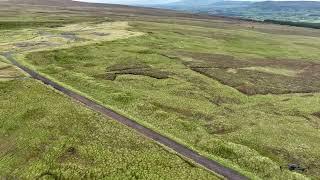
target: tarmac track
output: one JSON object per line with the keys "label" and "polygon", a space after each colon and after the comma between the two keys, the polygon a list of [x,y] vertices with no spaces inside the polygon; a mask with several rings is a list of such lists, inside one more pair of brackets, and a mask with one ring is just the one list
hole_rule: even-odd
{"label": "tarmac track", "polygon": [[198,164],[213,172],[231,180],[244,180],[248,178],[233,170],[224,166],[217,162],[209,159],[203,156],[183,145],[150,129],[141,125],[135,121],[117,113],[116,112],[101,105],[71,90],[64,87],[41,75],[35,71],[28,68],[22,65],[13,58],[11,52],[7,52],[2,54],[17,67],[18,67],[27,73],[32,77],[48,85],[61,92],[91,109],[115,120],[135,130],[141,134],[173,150],[179,154],[187,158],[192,160]]}

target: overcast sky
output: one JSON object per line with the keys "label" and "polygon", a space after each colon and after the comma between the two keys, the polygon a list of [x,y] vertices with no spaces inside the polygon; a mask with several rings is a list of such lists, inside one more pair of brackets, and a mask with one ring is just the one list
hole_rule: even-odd
{"label": "overcast sky", "polygon": [[[163,4],[173,2],[180,1],[178,0],[76,0],[79,1],[90,2],[103,3],[120,4],[129,4],[127,5],[134,4]],[[265,1],[263,0],[236,0],[239,1]],[[292,1],[311,1],[309,0],[289,0]],[[277,0],[280,1],[290,1],[288,0]],[[320,0],[312,0],[315,1],[320,1]],[[195,0],[196,3],[197,0]]]}

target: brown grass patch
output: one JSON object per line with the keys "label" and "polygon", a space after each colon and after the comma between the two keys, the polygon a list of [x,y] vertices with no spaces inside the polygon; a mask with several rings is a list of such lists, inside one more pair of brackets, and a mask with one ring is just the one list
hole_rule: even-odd
{"label": "brown grass patch", "polygon": [[[241,92],[249,95],[262,94],[276,94],[299,93],[305,93],[320,92],[320,64],[301,60],[289,60],[271,59],[249,60],[238,60],[231,56],[219,55],[215,54],[197,53],[184,52],[179,55],[185,57],[190,57],[192,61],[185,61],[184,64],[193,70],[204,75],[215,79],[224,84],[235,88]],[[229,69],[233,69],[232,73]]]}
{"label": "brown grass patch", "polygon": [[318,112],[316,112],[311,115],[318,117],[319,119],[320,117],[320,111]]}
{"label": "brown grass patch", "polygon": [[11,80],[16,78],[20,78],[25,77],[23,73],[18,70],[18,69],[13,66],[9,65],[5,65],[5,64],[1,66],[0,67],[0,81],[4,81]]}

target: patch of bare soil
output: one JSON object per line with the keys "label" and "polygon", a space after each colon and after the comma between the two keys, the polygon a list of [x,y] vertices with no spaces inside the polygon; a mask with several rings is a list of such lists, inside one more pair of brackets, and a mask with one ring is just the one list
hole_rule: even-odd
{"label": "patch of bare soil", "polygon": [[[224,84],[232,87],[247,95],[266,94],[277,94],[300,93],[307,93],[320,92],[320,63],[309,62],[302,60],[276,59],[243,60],[239,60],[231,56],[216,54],[197,53],[187,52],[181,52],[180,56],[185,57],[189,57],[190,61],[184,61],[184,64],[194,71],[215,79]],[[291,74],[287,75],[285,74],[289,71]]]}
{"label": "patch of bare soil", "polygon": [[153,68],[150,66],[143,64],[138,64],[133,63],[131,64],[116,64],[112,66],[108,67],[107,66],[106,72],[105,74],[101,74],[96,76],[96,78],[102,78],[108,80],[112,80],[112,81],[116,79],[117,75],[137,75],[146,76],[157,79],[164,79],[169,78],[170,73],[168,72]]}

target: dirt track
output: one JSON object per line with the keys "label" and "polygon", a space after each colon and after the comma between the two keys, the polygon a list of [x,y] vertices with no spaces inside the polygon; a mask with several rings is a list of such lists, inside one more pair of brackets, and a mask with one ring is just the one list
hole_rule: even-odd
{"label": "dirt track", "polygon": [[192,160],[198,164],[213,172],[218,174],[228,179],[237,180],[249,179],[235,171],[224,166],[215,161],[209,159],[188,148],[185,146],[154,131],[139,124],[133,120],[130,119],[117,113],[116,112],[101,105],[62,86],[48,79],[34,71],[24,66],[19,63],[12,57],[11,53],[7,52],[7,53],[2,54],[15,65],[33,77],[33,78],[41,81],[45,84],[50,86],[74,99],[80,102],[86,106],[91,109],[115,120],[137,131],[143,135],[161,144],[166,146],[181,155]]}

